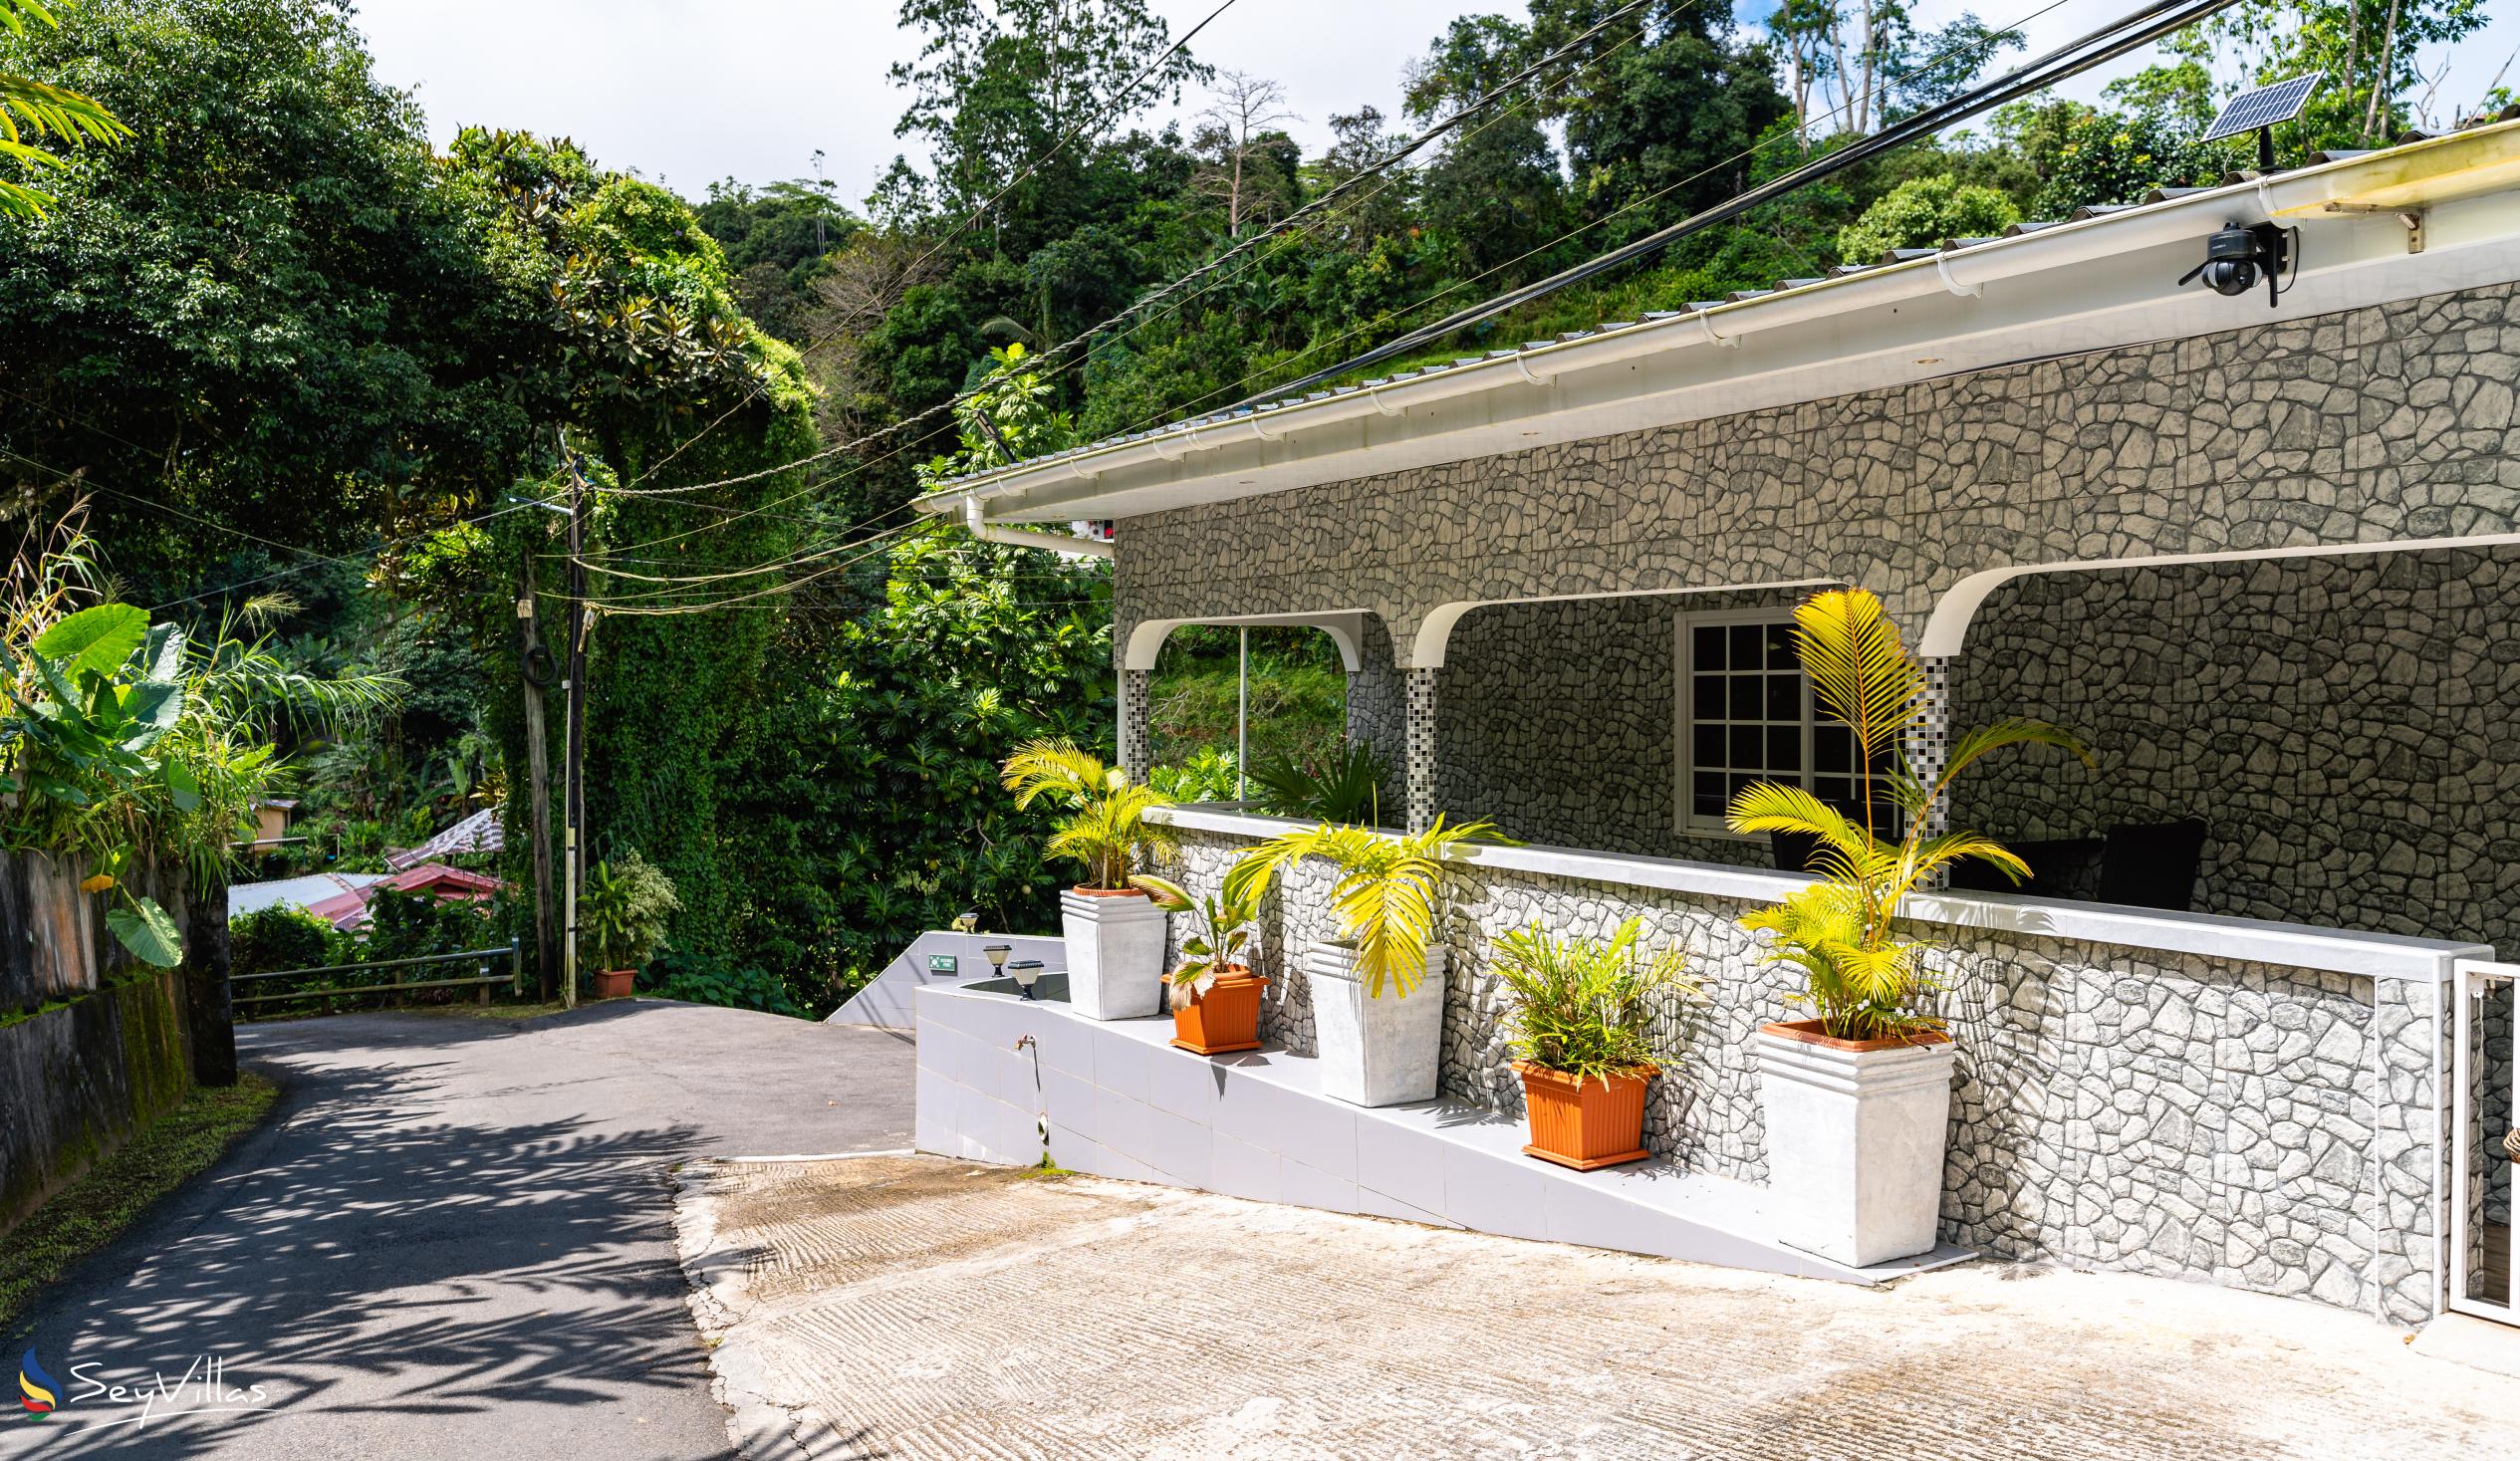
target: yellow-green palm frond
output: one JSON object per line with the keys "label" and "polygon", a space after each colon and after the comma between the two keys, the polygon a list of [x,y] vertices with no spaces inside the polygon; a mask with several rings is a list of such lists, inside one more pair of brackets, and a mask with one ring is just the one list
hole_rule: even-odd
{"label": "yellow-green palm frond", "polygon": [[2027,861],[1989,837],[1973,832],[1961,831],[1911,841],[1901,860],[1895,894],[1902,896],[1939,870],[1966,859],[1978,859],[1999,868],[2016,885],[2032,875]]}
{"label": "yellow-green palm frond", "polygon": [[1852,728],[1868,761],[1890,747],[1921,714],[1922,670],[1906,651],[1881,601],[1867,590],[1851,589],[1817,594],[1796,608],[1795,641],[1802,666],[1823,709]]}
{"label": "yellow-green palm frond", "polygon": [[1099,758],[1066,740],[1035,739],[1024,743],[1002,763],[1002,786],[1017,794],[1017,807],[1026,808],[1042,796],[1055,794],[1078,800],[1105,787],[1112,772]]}
{"label": "yellow-green palm frond", "polygon": [[1760,781],[1742,789],[1727,811],[1726,822],[1733,831],[1744,834],[1781,833],[1813,837],[1821,842],[1815,870],[1825,877],[1859,879],[1878,857],[1874,839],[1845,815],[1804,788]]}
{"label": "yellow-green palm frond", "polygon": [[1965,733],[1955,740],[1931,794],[1938,797],[1969,764],[1992,751],[2018,745],[2040,745],[2065,750],[2080,759],[2087,768],[2098,765],[2090,746],[2068,729],[2043,721],[2015,716]]}

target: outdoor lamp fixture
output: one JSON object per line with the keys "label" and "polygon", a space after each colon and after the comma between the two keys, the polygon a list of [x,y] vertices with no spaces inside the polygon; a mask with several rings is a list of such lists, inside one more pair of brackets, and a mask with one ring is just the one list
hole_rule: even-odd
{"label": "outdoor lamp fixture", "polygon": [[1023,998],[1029,1000],[1036,999],[1035,985],[1044,965],[1041,960],[1023,960],[1014,962],[1006,967],[1013,977]]}
{"label": "outdoor lamp fixture", "polygon": [[1010,945],[999,943],[984,946],[983,952],[995,973],[1003,973],[1012,950]]}
{"label": "outdoor lamp fixture", "polygon": [[2207,286],[2225,297],[2237,297],[2253,289],[2262,276],[2267,283],[2270,308],[2281,297],[2280,281],[2294,261],[2295,249],[2290,231],[2271,222],[2247,226],[2231,223],[2208,237],[2206,259],[2177,280],[2182,287],[2201,278]]}
{"label": "outdoor lamp fixture", "polygon": [[977,909],[964,909],[954,918],[952,926],[959,933],[969,934],[976,931],[980,915]]}

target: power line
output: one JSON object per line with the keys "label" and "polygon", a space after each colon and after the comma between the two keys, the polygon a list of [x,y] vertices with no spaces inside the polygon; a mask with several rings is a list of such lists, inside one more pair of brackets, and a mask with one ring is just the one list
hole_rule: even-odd
{"label": "power line", "polygon": [[1788,173],[1596,258],[1426,325],[1339,364],[1234,403],[1228,410],[1259,404],[1269,396],[1293,393],[1418,348],[1570,285],[1665,248],[1672,243],[1917,137],[1933,133],[2019,96],[2051,86],[2229,7],[2238,0],[2155,0],[2133,13],[1988,83],[1922,111],[1857,142],[1818,157]]}
{"label": "power line", "polygon": [[[1459,124],[1465,119],[1512,92],[1521,82],[1578,48],[1582,44],[1650,0],[1636,0],[1478,99],[1460,109],[1398,148],[1363,168],[1319,198],[1272,224],[1222,255],[1150,295],[1144,296],[1122,313],[1055,348],[1051,355],[1064,351],[1156,300],[1177,292],[1181,287],[1202,274],[1214,271],[1240,253],[1275,238],[1280,240],[1278,249],[1266,257],[1249,260],[1229,278],[1217,280],[1177,300],[1158,315],[1139,321],[1121,334],[1114,343],[1124,341],[1174,313],[1198,296],[1229,283],[1292,247],[1296,236],[1288,231],[1308,214],[1323,213],[1323,222],[1327,219],[1326,208],[1344,192],[1371,177],[1378,180],[1373,197],[1393,183],[1387,172],[1398,161]],[[909,442],[888,450],[880,456],[852,464],[836,473],[815,479],[796,491],[756,509],[740,510],[695,503],[680,504],[729,513],[729,521],[796,500],[832,483],[890,459],[909,449]],[[714,486],[732,485],[776,474],[800,464],[863,444],[919,418],[914,417],[851,441],[840,444],[779,467],[767,468],[744,476],[672,489],[651,489],[655,492],[699,490]],[[724,525],[709,524],[627,547],[631,549],[657,546],[690,538]],[[1060,361],[1047,369],[1027,372],[1027,378],[1041,382],[1053,381],[1077,366],[1081,361]],[[1522,100],[1514,107],[1480,124],[1479,132],[1516,114],[1540,100],[1536,94]],[[913,504],[907,502],[840,531],[846,532],[872,525],[910,508]],[[1600,56],[1592,59],[1590,65],[1597,67],[1622,48],[1638,39],[1635,34],[1623,38]],[[928,414],[976,396],[981,390],[975,389],[946,401],[922,414]],[[821,556],[819,547],[797,562]],[[590,564],[598,572],[613,573],[600,565]],[[1693,8],[1699,0],[1689,0],[1682,10]],[[708,578],[731,577],[717,574]],[[777,565],[775,560],[764,571]],[[1155,418],[1151,415],[1139,421]]]}
{"label": "power line", "polygon": [[[1100,127],[1120,111],[1122,104],[1145,80],[1160,70],[1237,0],[1224,0],[1114,93],[1109,107],[1064,131],[1045,152],[1029,161],[1018,174],[963,218],[902,271],[900,278],[909,279],[948,244],[958,240],[971,226],[1087,130]],[[713,430],[747,402],[740,400],[634,478],[629,486],[634,488]],[[837,337],[827,337],[810,343],[799,352],[800,358],[811,355]],[[660,491],[681,492],[697,488],[671,488]]]}
{"label": "power line", "polygon": [[[1327,208],[1352,188],[1393,166],[1455,128],[1609,27],[1655,0],[1631,0],[1624,6],[1561,47],[1553,51],[1305,205],[1149,295],[1140,298],[1112,317],[1041,353],[1046,360],[1053,360],[1130,318],[1273,237],[1306,216]],[[973,388],[853,440],[827,447],[779,465],[716,480],[669,489],[677,493],[754,481],[844,452],[901,430],[978,396],[981,388]]]}

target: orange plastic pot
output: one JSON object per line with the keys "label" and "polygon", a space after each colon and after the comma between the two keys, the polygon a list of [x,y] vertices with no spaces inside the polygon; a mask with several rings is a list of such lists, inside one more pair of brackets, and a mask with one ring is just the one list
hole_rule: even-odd
{"label": "orange plastic pot", "polygon": [[625,969],[599,971],[593,975],[595,998],[600,1000],[630,997],[633,991],[635,971]]}
{"label": "orange plastic pot", "polygon": [[1513,1063],[1522,1079],[1532,1142],[1523,1148],[1525,1154],[1584,1172],[1649,1157],[1641,1142],[1646,1086],[1657,1070],[1647,1065],[1634,1073],[1587,1080],[1525,1062]]}
{"label": "orange plastic pot", "polygon": [[1261,1044],[1257,1032],[1262,992],[1268,981],[1239,965],[1221,969],[1205,990],[1173,1011],[1176,1033],[1171,1045],[1199,1055],[1210,1055],[1258,1049]]}

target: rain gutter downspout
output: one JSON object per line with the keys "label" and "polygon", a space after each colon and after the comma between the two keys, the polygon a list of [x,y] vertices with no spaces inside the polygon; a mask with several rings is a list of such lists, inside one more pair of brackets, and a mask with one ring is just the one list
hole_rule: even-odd
{"label": "rain gutter downspout", "polygon": [[1015,528],[992,523],[983,516],[978,493],[964,497],[965,525],[975,537],[1000,544],[1041,549],[1072,556],[1114,558],[1114,546],[1107,542],[1068,535]]}

